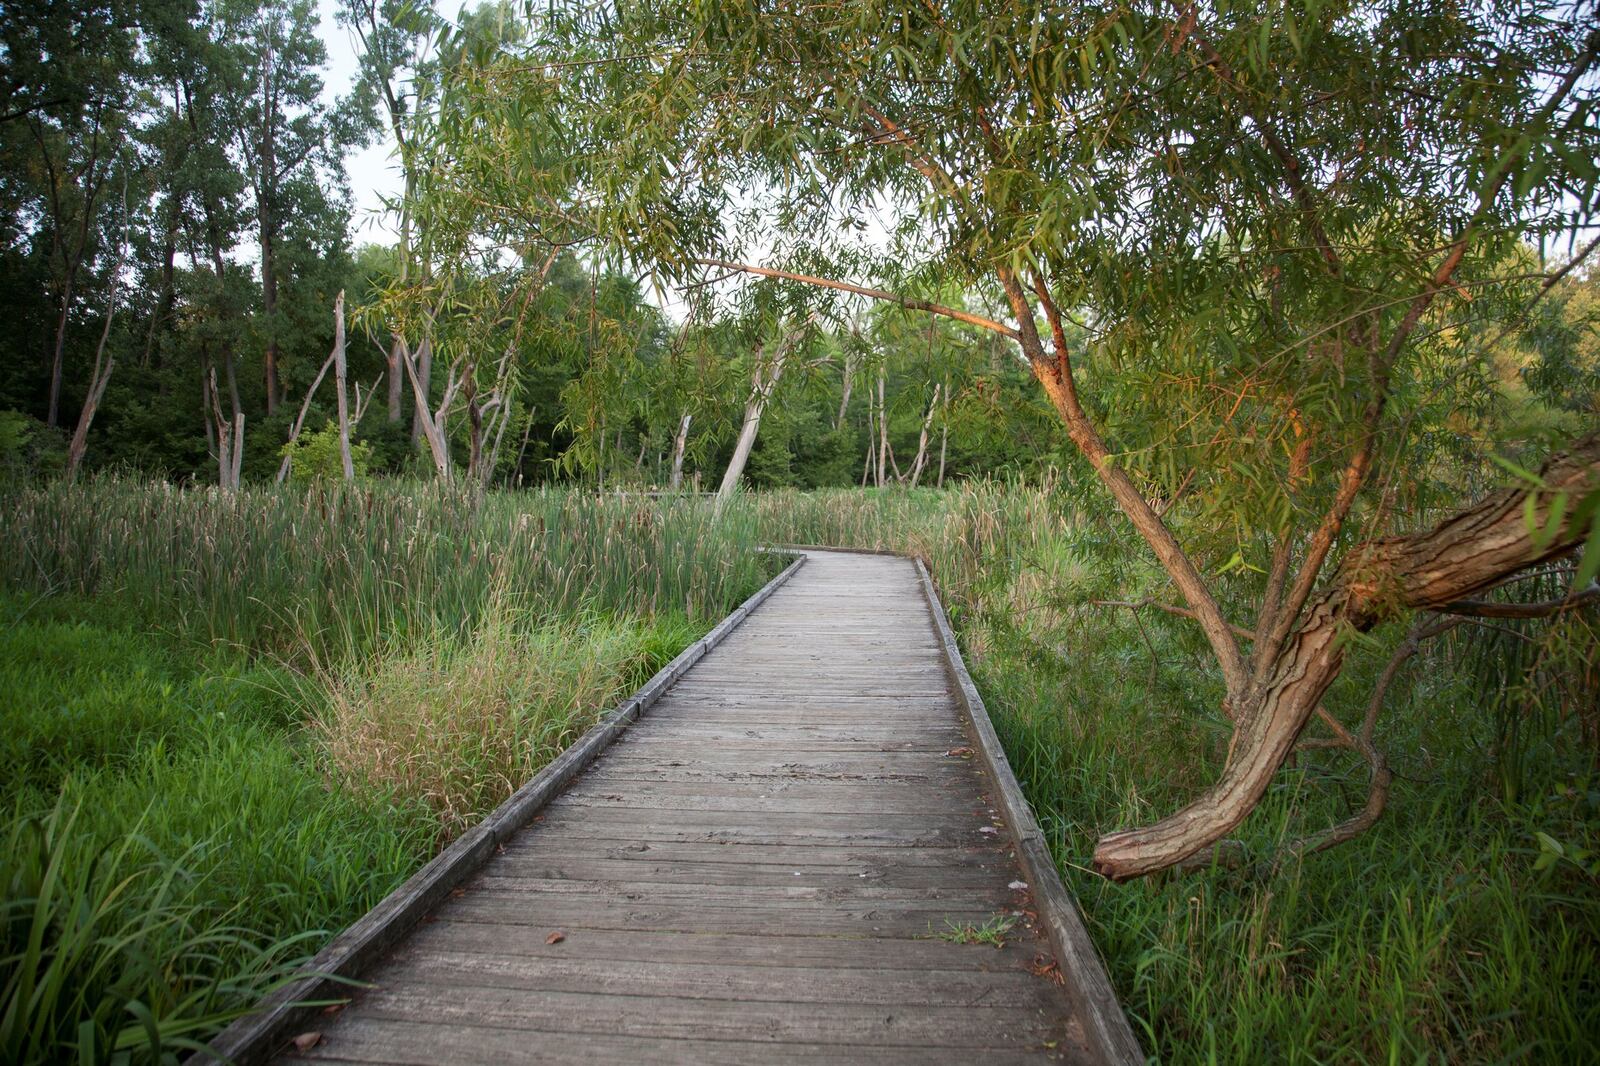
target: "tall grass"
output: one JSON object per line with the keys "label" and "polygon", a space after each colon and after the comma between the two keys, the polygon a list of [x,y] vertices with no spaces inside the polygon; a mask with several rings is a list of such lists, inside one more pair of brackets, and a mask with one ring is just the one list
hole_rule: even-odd
{"label": "tall grass", "polygon": [[21,1062],[166,1060],[248,1006],[291,965],[378,901],[449,837],[493,807],[625,694],[760,585],[779,561],[753,551],[753,522],[739,510],[718,521],[692,500],[650,502],[555,491],[481,497],[428,485],[249,490],[230,495],[110,478],[13,492],[0,505],[0,796],[11,812],[0,820],[6,937],[0,959],[0,1060]]}
{"label": "tall grass", "polygon": [[[1215,776],[1225,752],[1229,725],[1218,708],[1222,690],[1202,639],[1185,620],[1090,605],[1089,600],[1171,596],[1118,517],[1089,514],[1050,488],[977,484],[946,492],[776,493],[751,501],[762,535],[770,539],[910,551],[928,560],[1005,746],[1148,1049],[1165,1062],[1409,1062],[1596,1061],[1600,1052],[1600,788],[1591,741],[1596,709],[1511,700],[1522,675],[1473,636],[1435,641],[1391,693],[1379,736],[1398,774],[1387,815],[1374,831],[1333,851],[1285,860],[1283,842],[1337,820],[1364,797],[1365,767],[1338,753],[1303,759],[1284,773],[1240,833],[1260,862],[1244,869],[1202,871],[1114,886],[1088,871],[1094,842],[1106,830],[1152,820],[1177,809]],[[1593,614],[1540,637],[1541,687],[1577,691],[1600,662]],[[1362,706],[1397,632],[1357,646],[1327,703],[1348,717]],[[1504,784],[1513,765],[1518,788]]]}
{"label": "tall grass", "polygon": [[313,647],[355,654],[473,628],[495,589],[525,618],[549,618],[591,609],[640,616],[678,614],[697,624],[713,622],[770,573],[771,561],[746,549],[755,543],[749,519],[739,509],[719,520],[691,498],[659,501],[549,489],[484,495],[434,484],[350,486],[320,483],[307,489],[249,488],[234,494],[107,477],[77,486],[52,485],[10,493],[0,511],[0,588],[113,599],[137,619],[207,639],[292,658]]}
{"label": "tall grass", "polygon": [[324,710],[311,709],[309,719],[332,768],[345,780],[425,804],[439,815],[443,835],[449,837],[467,828],[596,723],[621,693],[637,687],[695,635],[685,625],[652,628],[639,622],[584,617],[531,627],[518,624],[504,604],[497,600],[466,641],[436,636],[409,650],[324,670]]}

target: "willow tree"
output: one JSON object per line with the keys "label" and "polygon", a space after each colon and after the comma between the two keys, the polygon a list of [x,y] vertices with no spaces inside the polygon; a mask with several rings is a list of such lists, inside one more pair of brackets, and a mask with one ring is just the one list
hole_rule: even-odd
{"label": "willow tree", "polygon": [[[1381,811],[1389,774],[1367,723],[1347,727],[1322,710],[1353,633],[1416,612],[1500,610],[1484,592],[1600,533],[1600,437],[1591,435],[1479,502],[1422,497],[1423,477],[1469,449],[1488,384],[1486,325],[1514,324],[1560,271],[1525,249],[1590,234],[1599,143],[1594,0],[1404,1],[1196,6],[1152,0],[1043,4],[999,0],[821,5],[791,1],[622,2],[555,13],[540,4],[528,46],[484,82],[486,105],[558,144],[576,185],[579,228],[679,281],[741,270],[945,316],[1013,342],[1093,473],[1162,566],[1177,601],[1164,605],[1198,624],[1213,651],[1234,733],[1218,781],[1177,814],[1100,840],[1097,868],[1124,878],[1211,856],[1254,807],[1314,716],[1372,764],[1373,796],[1349,821],[1301,844],[1320,847],[1360,832]],[[987,316],[900,295],[953,281],[996,297],[1007,313]],[[1568,597],[1519,611],[1561,611],[1586,598],[1600,550],[1589,551]],[[1228,559],[1258,574],[1247,603],[1218,589]]]}

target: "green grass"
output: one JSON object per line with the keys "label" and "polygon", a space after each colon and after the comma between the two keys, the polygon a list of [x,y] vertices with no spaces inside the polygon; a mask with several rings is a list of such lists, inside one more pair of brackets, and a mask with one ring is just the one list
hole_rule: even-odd
{"label": "green grass", "polygon": [[[1283,860],[1280,846],[1295,835],[1333,823],[1364,797],[1365,769],[1341,754],[1321,754],[1285,771],[1240,834],[1258,860],[1244,869],[1203,871],[1115,885],[1088,871],[1099,834],[1171,813],[1202,789],[1219,767],[1229,730],[1218,708],[1221,688],[1201,639],[1182,619],[1085,606],[1086,600],[1162,594],[1161,579],[1114,519],[1088,517],[1048,491],[977,484],[951,492],[770,494],[753,502],[764,533],[772,539],[909,550],[929,560],[994,723],[1147,1050],[1165,1062],[1589,1062],[1600,1058],[1600,782],[1593,750],[1594,708],[1525,706],[1500,654],[1475,638],[1438,641],[1412,665],[1392,693],[1378,734],[1399,775],[1384,819],[1366,836],[1325,853]],[[1328,706],[1348,716],[1363,704],[1396,633],[1380,633],[1372,646],[1356,647]],[[1592,616],[1540,645],[1573,678],[1596,668],[1596,620]]]}
{"label": "green grass", "polygon": [[109,479],[12,493],[0,503],[0,615],[0,691],[7,693],[0,739],[0,884],[5,887],[0,966],[0,1061],[23,1063],[165,1060],[203,1040],[427,860],[443,842],[483,815],[772,574],[779,560],[753,552],[748,520],[713,524],[707,508],[553,492],[477,497],[429,486],[250,490],[235,496]]}
{"label": "green grass", "polygon": [[[1363,795],[1364,770],[1338,753],[1300,759],[1241,830],[1254,864],[1112,885],[1086,871],[1097,835],[1176,810],[1216,773],[1229,735],[1205,644],[1185,620],[1086,606],[1086,600],[1163,594],[1163,579],[1116,519],[1085,511],[1059,491],[983,484],[950,491],[778,493],[741,498],[718,525],[704,506],[551,492],[470,497],[423,486],[248,491],[236,497],[111,480],[24,492],[0,501],[0,592],[0,691],[11,694],[0,733],[0,879],[6,886],[0,1059],[108,1061],[119,1044],[141,1062],[201,1038],[374,901],[770,575],[780,560],[748,550],[767,540],[907,549],[928,559],[999,732],[1148,1050],[1165,1062],[1592,1061],[1600,1055],[1600,787],[1595,765],[1596,712],[1581,701],[1597,665],[1592,614],[1534,645],[1451,637],[1433,644],[1393,689],[1379,735],[1399,774],[1387,816],[1372,833],[1331,852],[1282,860],[1281,842],[1336,820]],[[1395,633],[1357,647],[1327,703],[1346,716],[1361,706]],[[1522,675],[1531,664],[1578,698],[1545,699]]]}
{"label": "green grass", "polygon": [[1016,919],[1008,915],[997,915],[980,924],[970,922],[958,923],[946,920],[945,929],[937,934],[939,939],[955,943],[971,945],[980,944],[991,946],[998,949],[1004,946],[1006,937],[1016,924]]}

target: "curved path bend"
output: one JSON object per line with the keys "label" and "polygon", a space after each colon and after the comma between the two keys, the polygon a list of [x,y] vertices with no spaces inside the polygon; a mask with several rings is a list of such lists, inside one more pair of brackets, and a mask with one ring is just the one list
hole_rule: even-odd
{"label": "curved path bend", "polygon": [[[913,561],[887,556],[814,551],[793,577],[692,668],[531,823],[364,977],[373,984],[341,1011],[318,1019],[321,1041],[301,1054],[303,1061],[378,1063],[999,1063],[1092,1060],[1016,860],[1014,843],[948,674],[939,637]],[[997,930],[998,948],[978,934]]]}

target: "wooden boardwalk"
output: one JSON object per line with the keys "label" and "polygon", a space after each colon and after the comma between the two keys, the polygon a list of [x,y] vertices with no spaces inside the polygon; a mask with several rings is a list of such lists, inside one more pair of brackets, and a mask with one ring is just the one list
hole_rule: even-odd
{"label": "wooden boardwalk", "polygon": [[[1098,1061],[1041,928],[991,776],[983,768],[914,562],[889,556],[819,552],[690,670],[561,794],[362,977],[373,984],[342,1010],[306,1023],[321,1039],[280,1061],[388,1063],[729,1063]],[[959,941],[953,929],[1007,926],[1002,947]]]}

